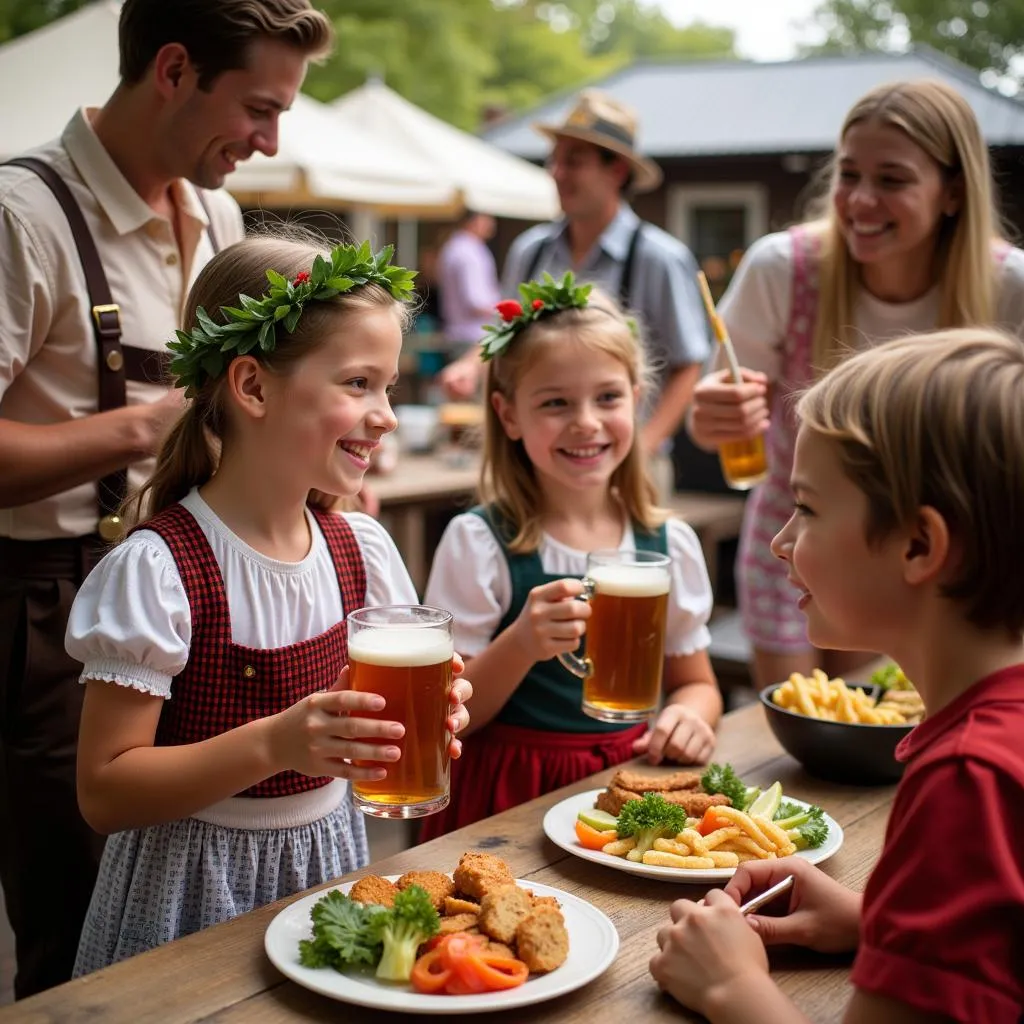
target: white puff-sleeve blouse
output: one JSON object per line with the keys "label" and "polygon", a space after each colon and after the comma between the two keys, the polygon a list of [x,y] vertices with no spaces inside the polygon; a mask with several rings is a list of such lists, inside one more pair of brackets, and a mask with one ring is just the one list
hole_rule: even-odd
{"label": "white puff-sleeve blouse", "polygon": [[[106,555],[85,580],[74,602],[66,633],[66,648],[70,656],[84,665],[80,680],[101,679],[165,698],[171,696],[172,680],[187,664],[191,639],[191,617],[186,593],[170,549],[156,533],[144,529],[137,531]],[[273,649],[310,639],[332,628],[350,609],[343,608],[336,571],[326,542],[313,515],[307,510],[312,542],[307,556],[299,562],[282,562],[264,556],[231,532],[194,489],[181,503],[193,515],[210,544],[224,580],[234,643],[259,649]],[[353,531],[363,557],[367,578],[366,605],[417,603],[417,594],[394,542],[378,522],[359,512],[344,515]]]}
{"label": "white puff-sleeve blouse", "polygon": [[[454,616],[455,649],[469,658],[478,655],[489,645],[512,602],[511,576],[502,549],[487,523],[476,514],[462,513],[449,522],[436,551],[425,595],[426,604],[450,610]],[[667,547],[670,560],[671,587],[667,617],[666,656],[690,655],[709,646],[710,636],[706,625],[712,609],[711,587],[700,544],[691,526],[675,518],[667,522]],[[538,550],[544,572],[559,576],[581,577],[585,574],[587,553],[569,547],[544,534]],[[619,547],[627,551],[636,547],[632,526],[626,525]]]}

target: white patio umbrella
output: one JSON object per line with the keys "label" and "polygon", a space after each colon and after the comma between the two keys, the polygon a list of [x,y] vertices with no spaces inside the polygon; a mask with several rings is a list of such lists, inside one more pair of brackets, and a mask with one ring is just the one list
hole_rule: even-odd
{"label": "white patio umbrella", "polygon": [[372,80],[329,104],[342,137],[351,129],[361,129],[400,148],[413,166],[429,166],[435,175],[461,194],[467,208],[500,216],[546,221],[557,216],[559,207],[554,183],[546,171],[436,117],[405,99],[378,80]]}
{"label": "white patio umbrella", "polygon": [[[454,213],[462,205],[457,190],[424,161],[418,161],[377,132],[372,137],[355,126],[340,132],[332,112],[323,104],[301,93],[279,123],[279,152],[273,159],[257,155],[242,165],[227,179],[227,188],[246,205],[359,208],[379,213],[444,215]],[[98,0],[40,29],[0,46],[0,159],[9,158],[58,137],[76,107],[102,104],[118,85],[118,45],[117,32],[120,3],[115,0]]]}

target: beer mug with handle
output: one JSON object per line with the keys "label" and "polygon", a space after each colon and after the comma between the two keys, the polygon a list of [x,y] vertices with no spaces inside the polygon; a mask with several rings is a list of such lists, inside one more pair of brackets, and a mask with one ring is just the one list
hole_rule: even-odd
{"label": "beer mug with handle", "polygon": [[565,667],[583,680],[582,710],[586,715],[604,722],[642,722],[657,710],[661,696],[668,598],[670,587],[669,557],[651,551],[611,550],[588,553],[583,597],[593,607],[585,635],[585,657],[581,659],[572,653],[558,656]]}
{"label": "beer mug with handle", "polygon": [[408,818],[424,816],[441,810],[449,803],[450,781],[449,734],[447,728],[453,672],[453,618],[450,612],[423,605],[369,607],[353,611],[347,617],[350,684],[352,690],[382,695],[387,703],[381,712],[359,711],[361,717],[401,722],[406,730],[402,739],[381,741],[401,749],[400,761],[384,763],[388,774],[383,780],[353,782],[354,804],[367,814],[388,818]]}

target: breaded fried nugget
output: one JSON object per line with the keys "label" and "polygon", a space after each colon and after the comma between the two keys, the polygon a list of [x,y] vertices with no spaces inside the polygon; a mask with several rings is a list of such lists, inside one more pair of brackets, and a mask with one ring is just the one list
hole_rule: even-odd
{"label": "breaded fried nugget", "polygon": [[483,952],[491,956],[517,959],[515,951],[509,946],[503,943],[489,940]]}
{"label": "breaded fried nugget", "polygon": [[435,871],[409,871],[402,875],[395,884],[400,891],[411,885],[419,885],[426,891],[436,910],[441,911],[447,898],[453,895],[455,890],[454,882],[445,874]]}
{"label": "breaded fried nugget", "polygon": [[479,899],[490,890],[514,883],[514,879],[507,863],[499,858],[489,854],[474,852],[468,852],[463,854],[454,873],[454,882],[457,889],[462,894]]}
{"label": "breaded fried nugget", "polygon": [[[689,790],[674,790],[659,793],[663,798],[670,803],[683,807],[689,817],[701,817],[709,806],[730,805],[730,799],[720,794],[710,794]],[[631,800],[640,799],[641,795],[632,791],[614,787],[600,793],[595,801],[595,807],[617,817],[625,804]]]}
{"label": "breaded fried nugget", "polygon": [[439,935],[444,935],[477,928],[478,922],[478,917],[474,914],[462,914],[449,917],[444,917],[440,919]]}
{"label": "breaded fried nugget", "polygon": [[519,959],[525,963],[532,973],[548,973],[565,963],[569,949],[568,933],[561,913],[547,908],[534,911],[519,923],[516,933],[516,947]]}
{"label": "breaded fried nugget", "polygon": [[531,905],[534,910],[543,908],[545,907],[559,911],[561,910],[561,906],[557,898],[550,896],[539,896],[531,893]]}
{"label": "breaded fried nugget", "polygon": [[642,798],[640,794],[617,787],[611,787],[599,793],[595,801],[595,807],[610,814],[615,817],[619,815],[626,802]]}
{"label": "breaded fried nugget", "polygon": [[673,791],[662,794],[668,802],[682,806],[688,817],[701,818],[710,806],[731,806],[731,799],[721,794],[709,794],[702,792],[678,791]]}
{"label": "breaded fried nugget", "polygon": [[387,879],[374,875],[370,875],[358,880],[349,891],[350,900],[364,904],[370,904],[393,907],[395,897],[399,891],[397,886]]}
{"label": "breaded fried nugget", "polygon": [[445,898],[442,914],[446,916],[452,916],[465,913],[478,914],[481,906],[477,903],[451,896]]}
{"label": "breaded fried nugget", "polygon": [[500,942],[510,943],[514,940],[518,924],[532,912],[531,898],[526,892],[514,885],[510,885],[491,890],[483,896],[480,907],[479,926],[486,935]]}
{"label": "breaded fried nugget", "polygon": [[697,790],[700,785],[701,774],[694,771],[680,771],[665,775],[646,774],[625,769],[619,769],[611,780],[610,787],[619,788],[638,793],[683,790]]}

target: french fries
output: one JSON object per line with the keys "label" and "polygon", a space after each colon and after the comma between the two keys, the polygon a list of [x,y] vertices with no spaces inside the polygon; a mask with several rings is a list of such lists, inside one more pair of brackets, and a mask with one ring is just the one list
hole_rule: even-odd
{"label": "french fries", "polygon": [[831,679],[820,669],[814,669],[811,679],[795,672],[772,693],[772,701],[778,706],[810,717],[838,722],[882,725],[907,724],[908,718],[898,705],[884,701],[877,703],[860,688],[850,688],[841,678]]}
{"label": "french fries", "polygon": [[647,865],[696,870],[737,867],[744,860],[781,858],[793,854],[796,848],[785,832],[763,816],[753,817],[732,807],[720,806],[715,808],[715,816],[728,823],[705,836],[692,827],[687,827],[673,838],[659,838],[654,841],[653,848],[640,855],[634,839],[614,841],[603,847],[603,852],[627,858]]}

